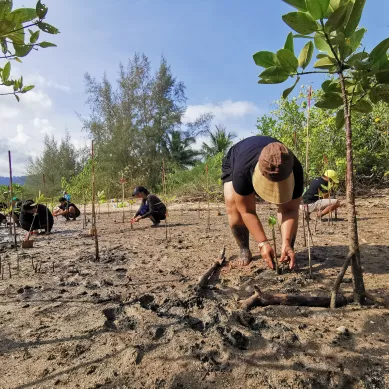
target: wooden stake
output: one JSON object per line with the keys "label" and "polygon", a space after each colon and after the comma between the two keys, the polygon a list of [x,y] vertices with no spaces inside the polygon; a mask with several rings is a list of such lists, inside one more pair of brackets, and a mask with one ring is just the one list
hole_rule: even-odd
{"label": "wooden stake", "polygon": [[167,189],[166,185],[165,168],[165,162],[163,158],[162,160],[162,181],[163,191],[166,203],[166,208],[165,227],[165,238],[167,242],[168,240],[168,224],[167,219],[168,215],[167,206],[168,206],[167,201]]}
{"label": "wooden stake", "polygon": [[210,230],[210,203],[209,184],[209,174],[208,165],[207,163],[205,168],[206,174],[206,184],[207,202],[207,232],[211,231]]}
{"label": "wooden stake", "polygon": [[[308,177],[309,161],[309,134],[310,116],[310,112],[312,92],[312,88],[310,87],[309,86],[308,95],[308,102],[307,117],[306,140],[306,158],[305,171],[306,169],[305,176],[306,174],[305,184],[308,185],[308,181],[309,175]],[[304,208],[304,217],[307,225],[308,233],[307,246],[309,262],[309,275],[311,276],[312,275],[311,252],[311,236],[309,224],[309,210]]]}
{"label": "wooden stake", "polygon": [[16,229],[16,225],[14,221],[14,206],[12,205],[13,197],[13,190],[12,171],[11,152],[12,151],[8,151],[9,161],[9,165],[10,183],[10,187],[11,207],[12,207],[11,214],[11,225],[10,229],[11,235],[13,232],[14,240],[15,251],[17,251],[17,242]]}
{"label": "wooden stake", "polygon": [[94,237],[95,245],[95,258],[97,262],[99,259],[99,247],[98,240],[96,223],[95,202],[95,171],[94,150],[94,140],[92,140],[91,150],[92,170],[92,229]]}
{"label": "wooden stake", "polygon": [[52,272],[56,271],[55,270],[55,263],[53,260],[52,265]]}
{"label": "wooden stake", "polygon": [[11,267],[11,265],[9,261],[8,263],[9,277],[10,278],[12,278]]}
{"label": "wooden stake", "polygon": [[126,222],[125,221],[125,217],[124,200],[125,195],[124,178],[124,174],[122,173],[121,185],[122,187],[122,223]]}
{"label": "wooden stake", "polygon": [[272,235],[274,247],[275,260],[274,261],[275,269],[277,274],[280,274],[280,269],[279,269],[277,253],[276,238],[274,225],[272,225]]}

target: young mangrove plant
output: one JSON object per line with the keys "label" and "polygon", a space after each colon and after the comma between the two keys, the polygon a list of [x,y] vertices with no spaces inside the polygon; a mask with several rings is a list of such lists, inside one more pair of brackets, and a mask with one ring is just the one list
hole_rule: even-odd
{"label": "young mangrove plant", "polygon": [[[259,84],[278,84],[293,78],[293,85],[282,93],[286,99],[303,76],[317,74],[326,74],[332,77],[324,81],[321,87],[321,94],[316,103],[317,108],[336,110],[336,122],[339,129],[345,128],[346,134],[347,167],[346,180],[347,207],[349,240],[349,251],[344,265],[332,289],[332,298],[331,307],[335,307],[336,294],[345,272],[351,262],[354,298],[355,303],[362,303],[367,295],[364,284],[359,245],[355,201],[355,184],[352,139],[352,118],[354,112],[370,113],[379,101],[389,102],[389,61],[388,56],[389,38],[384,39],[369,53],[361,42],[367,30],[359,26],[366,0],[282,0],[286,3],[294,7],[295,11],[282,16],[283,21],[295,32],[288,35],[284,47],[276,52],[260,51],[253,55],[255,63],[265,69],[259,76]],[[308,41],[296,57],[294,49],[294,38],[302,38]],[[316,49],[317,59],[312,68],[308,68]]]}

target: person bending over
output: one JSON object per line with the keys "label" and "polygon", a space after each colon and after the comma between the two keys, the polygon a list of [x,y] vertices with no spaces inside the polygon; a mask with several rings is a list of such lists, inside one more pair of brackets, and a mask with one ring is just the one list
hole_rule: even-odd
{"label": "person bending over", "polygon": [[45,230],[46,233],[51,232],[54,222],[53,216],[51,212],[47,209],[45,205],[41,204],[35,204],[32,200],[28,200],[24,202],[21,208],[20,219],[20,224],[23,229],[30,232],[36,233],[40,232],[37,230]]}
{"label": "person bending over", "polygon": [[339,183],[338,174],[333,170],[325,170],[323,177],[318,177],[312,181],[306,192],[304,193],[303,198],[303,202],[308,215],[313,212],[317,212],[318,217],[321,217],[329,213],[334,211],[341,206],[340,200],[329,198],[329,191],[328,189]]}
{"label": "person bending over", "polygon": [[59,209],[53,212],[54,217],[55,216],[62,216],[66,218],[66,220],[73,219],[71,220],[76,220],[76,218],[80,216],[80,211],[75,204],[66,200],[63,196],[59,200],[60,204],[58,207]]}
{"label": "person bending over", "polygon": [[299,207],[304,187],[303,182],[303,171],[301,163],[287,147],[274,138],[265,136],[252,136],[233,145],[223,160],[222,167],[222,177],[225,201],[229,224],[236,241],[240,249],[240,258],[232,265],[245,266],[251,262],[252,256],[249,246],[249,232],[258,244],[259,252],[270,268],[274,268],[274,252],[268,240],[263,227],[256,213],[256,204],[255,193],[264,200],[278,205],[278,222],[281,228],[282,246],[280,262],[289,262],[289,268],[293,269],[296,264],[294,246],[298,225]]}
{"label": "person bending over", "polygon": [[142,201],[140,207],[130,222],[132,223],[137,222],[142,219],[150,218],[153,223],[153,227],[158,226],[161,220],[165,220],[166,216],[166,207],[164,203],[155,195],[150,193],[144,186],[139,186],[134,189],[133,196],[143,200]]}

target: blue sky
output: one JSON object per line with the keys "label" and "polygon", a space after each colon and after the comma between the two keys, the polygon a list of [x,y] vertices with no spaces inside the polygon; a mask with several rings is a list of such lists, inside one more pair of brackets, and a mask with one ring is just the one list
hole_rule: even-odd
{"label": "blue sky", "polygon": [[[281,15],[294,10],[280,0],[249,0],[240,2],[225,0],[45,0],[49,10],[47,21],[60,29],[61,34],[44,38],[58,44],[57,48],[41,50],[25,58],[22,65],[12,67],[37,85],[31,96],[25,95],[19,104],[12,98],[2,98],[0,105],[0,139],[3,145],[0,149],[11,148],[15,154],[15,174],[23,174],[27,155],[38,155],[41,149],[44,133],[52,133],[59,139],[67,126],[76,145],[80,146],[85,143],[85,137],[75,111],[87,116],[88,111],[85,101],[83,76],[86,71],[99,79],[105,70],[113,82],[117,75],[119,62],[125,62],[136,52],[144,52],[156,67],[163,53],[177,78],[186,84],[188,99],[188,120],[203,112],[210,111],[215,113],[215,124],[221,123],[242,138],[256,131],[255,125],[257,116],[269,111],[271,102],[277,99],[287,84],[279,86],[258,85],[256,80],[261,68],[256,67],[252,59],[252,54],[260,50],[275,51],[283,46],[287,33],[291,30],[282,22]],[[368,51],[381,40],[389,36],[389,0],[369,0],[361,24],[369,30],[364,41]],[[35,6],[34,0],[14,0],[14,6]],[[0,176],[6,173],[5,158],[0,155]],[[305,79],[304,84],[319,80],[317,76]],[[298,49],[304,42],[297,42]]]}

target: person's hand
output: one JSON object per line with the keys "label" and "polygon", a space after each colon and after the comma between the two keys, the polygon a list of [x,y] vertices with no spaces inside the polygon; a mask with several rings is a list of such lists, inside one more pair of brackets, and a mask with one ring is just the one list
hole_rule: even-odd
{"label": "person's hand", "polygon": [[289,262],[289,267],[291,270],[295,268],[296,264],[296,256],[292,247],[288,244],[282,246],[282,251],[281,255],[280,262],[283,263]]}
{"label": "person's hand", "polygon": [[260,250],[260,253],[262,257],[267,263],[267,264],[270,269],[274,269],[274,251],[270,243],[266,243]]}

